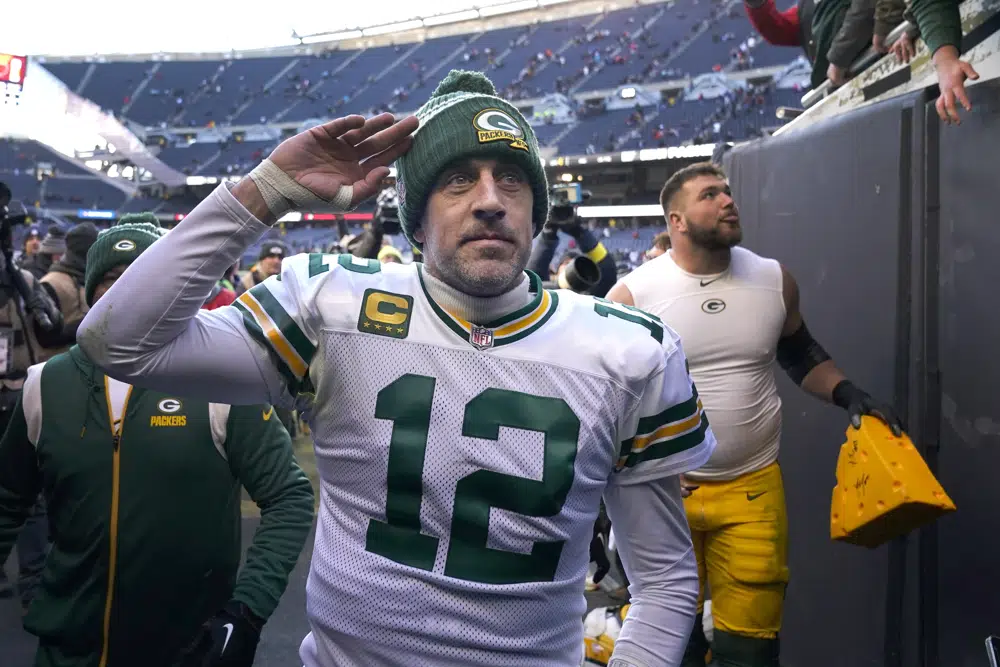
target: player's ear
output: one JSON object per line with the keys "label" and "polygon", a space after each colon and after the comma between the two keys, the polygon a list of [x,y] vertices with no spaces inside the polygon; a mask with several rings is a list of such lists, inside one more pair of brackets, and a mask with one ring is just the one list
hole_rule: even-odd
{"label": "player's ear", "polygon": [[414,240],[421,244],[421,245],[425,243],[426,238],[423,230],[423,226],[421,225],[414,230],[413,235]]}
{"label": "player's ear", "polygon": [[679,231],[685,231],[686,227],[686,221],[681,213],[674,211],[670,211],[667,216],[667,222],[670,227]]}

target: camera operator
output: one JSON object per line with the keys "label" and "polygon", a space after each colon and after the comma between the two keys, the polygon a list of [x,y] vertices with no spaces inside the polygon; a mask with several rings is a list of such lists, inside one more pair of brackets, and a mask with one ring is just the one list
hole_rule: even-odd
{"label": "camera operator", "polygon": [[[394,178],[388,177],[383,183],[383,189],[378,195],[376,201],[376,207],[370,227],[348,241],[342,249],[357,257],[381,260],[389,255],[391,251],[387,251],[385,256],[380,255],[384,251],[383,241],[384,235],[401,234],[398,197]],[[402,257],[394,257],[390,261],[398,260],[402,263]]]}
{"label": "camera operator", "polygon": [[52,224],[40,243],[36,242],[39,230],[33,230],[25,240],[22,255],[17,261],[21,269],[26,270],[40,280],[49,271],[51,266],[61,258],[67,251],[65,232]]}
{"label": "camera operator", "polygon": [[[46,288],[62,314],[63,324],[60,336],[60,345],[56,347],[44,347],[36,352],[37,362],[44,361],[66,351],[75,343],[76,331],[89,309],[84,295],[84,282],[87,253],[90,247],[97,240],[98,230],[92,223],[85,222],[76,225],[65,234],[64,249],[58,260],[52,263],[45,275],[40,279],[40,283]],[[43,251],[46,244],[43,240]]]}
{"label": "camera operator", "polygon": [[[31,273],[16,266],[13,259],[13,226],[27,223],[27,213],[21,202],[11,202],[12,193],[6,184],[0,182],[0,432],[5,431],[19,398],[28,367],[39,362],[42,348],[60,346],[63,321],[59,309],[39,282]],[[38,584],[47,553],[48,541],[48,525],[40,496],[17,541],[19,569],[18,585],[23,611],[27,610]],[[0,580],[0,596],[10,588],[4,575]]]}
{"label": "camera operator", "polygon": [[[577,205],[588,198],[590,193],[580,189],[579,185],[553,185],[549,218],[532,250],[527,268],[537,274],[546,284],[546,288],[562,288],[603,298],[616,281],[616,267],[613,259],[595,235],[583,225],[577,214]],[[555,278],[550,278],[550,265],[559,243],[558,234],[560,230],[575,239],[578,251],[570,250],[562,256]]]}

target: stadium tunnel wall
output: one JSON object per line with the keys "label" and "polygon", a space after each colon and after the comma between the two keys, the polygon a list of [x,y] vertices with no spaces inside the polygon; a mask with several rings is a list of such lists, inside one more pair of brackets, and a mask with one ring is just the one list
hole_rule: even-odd
{"label": "stadium tunnel wall", "polygon": [[778,382],[785,407],[781,458],[789,512],[791,573],[781,638],[783,667],[985,667],[985,637],[1000,633],[1000,534],[997,516],[1000,511],[1000,355],[991,353],[1000,334],[996,287],[1000,282],[1000,186],[1000,81],[969,88],[974,111],[962,114],[961,126],[942,126],[934,110],[935,88],[864,107],[785,136],[773,137],[735,148],[724,159],[744,221],[745,246],[781,260],[799,281],[804,316],[811,330],[853,380],[872,393],[893,401],[921,453],[959,509],[922,530],[873,550],[833,542],[829,536],[829,512],[839,446],[846,440],[844,414],[807,396],[782,375]]}

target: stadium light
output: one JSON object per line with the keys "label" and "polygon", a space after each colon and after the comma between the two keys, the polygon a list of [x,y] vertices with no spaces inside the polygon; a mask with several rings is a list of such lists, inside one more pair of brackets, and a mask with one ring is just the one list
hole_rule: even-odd
{"label": "stadium light", "polygon": [[367,28],[362,31],[363,35],[366,37],[398,32],[403,32],[416,29],[423,27],[423,21],[418,18],[413,20],[400,22]]}
{"label": "stadium light", "polygon": [[310,44],[334,41],[338,41],[361,38],[363,34],[361,30],[352,30],[343,32],[329,33],[325,33],[303,37],[301,39],[302,44]]}
{"label": "stadium light", "polygon": [[582,218],[610,218],[633,217],[662,217],[663,213],[663,209],[658,205],[623,205],[621,206],[582,206],[578,207],[578,215]]}
{"label": "stadium light", "polygon": [[480,15],[476,9],[467,10],[423,18],[423,26],[428,27],[478,19]]}
{"label": "stadium light", "polygon": [[522,0],[520,1],[507,4],[481,8],[479,11],[479,16],[484,18],[504,14],[529,10],[538,7],[538,0]]}

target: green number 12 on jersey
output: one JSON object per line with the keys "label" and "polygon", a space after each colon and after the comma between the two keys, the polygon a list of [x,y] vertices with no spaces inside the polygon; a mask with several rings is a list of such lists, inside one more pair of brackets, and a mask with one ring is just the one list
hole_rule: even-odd
{"label": "green number 12 on jersey", "polygon": [[[487,470],[474,471],[457,482],[444,576],[490,584],[513,584],[553,580],[565,541],[535,541],[529,554],[494,549],[487,546],[491,507],[531,517],[553,517],[560,512],[572,485],[580,422],[565,400],[491,388],[483,391],[466,404],[461,436],[498,442],[501,427],[541,432],[544,437],[543,472],[541,481]],[[440,538],[421,532],[420,512],[423,494],[423,470],[433,409],[435,378],[408,373],[379,391],[374,417],[393,421],[388,460],[386,520],[369,520],[365,549],[402,564],[429,571],[433,568]]]}

